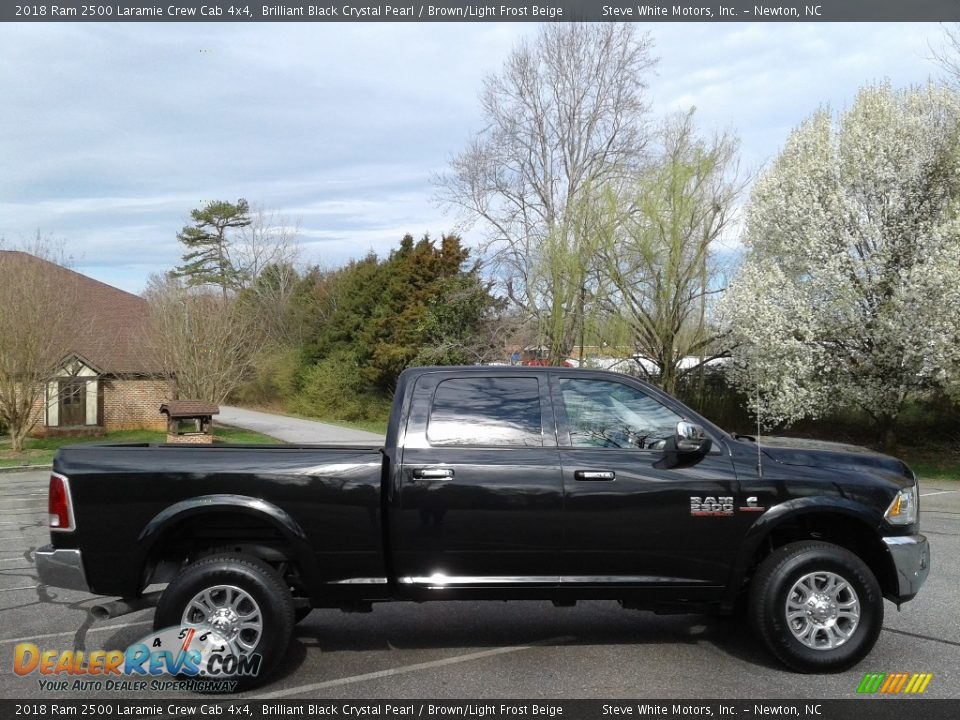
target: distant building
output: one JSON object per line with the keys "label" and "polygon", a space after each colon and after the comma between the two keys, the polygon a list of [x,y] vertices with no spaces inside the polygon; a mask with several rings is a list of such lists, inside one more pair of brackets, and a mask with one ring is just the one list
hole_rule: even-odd
{"label": "distant building", "polygon": [[165,429],[168,421],[159,411],[160,406],[172,396],[171,387],[147,348],[145,333],[149,322],[148,307],[144,299],[58,265],[20,251],[2,251],[6,263],[38,263],[70,300],[75,318],[76,336],[69,339],[69,351],[36,407],[39,418],[33,432],[34,436],[81,435],[132,429]]}

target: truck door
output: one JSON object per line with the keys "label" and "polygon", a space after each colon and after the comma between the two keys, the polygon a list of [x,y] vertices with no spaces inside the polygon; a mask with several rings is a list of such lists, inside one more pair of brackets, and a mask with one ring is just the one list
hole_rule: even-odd
{"label": "truck door", "polygon": [[714,442],[712,451],[698,461],[685,467],[670,467],[663,445],[675,432],[678,421],[685,419],[683,406],[667,402],[627,379],[557,373],[552,378],[565,490],[565,548],[562,571],[564,584],[691,585],[725,585],[739,536],[734,521],[738,491],[732,462],[722,445]]}
{"label": "truck door", "polygon": [[402,440],[400,479],[397,501],[390,507],[391,541],[395,575],[401,585],[432,587],[475,587],[513,585],[555,585],[558,581],[558,559],[562,549],[563,491],[555,429],[546,373],[501,371],[489,374],[440,372],[421,374],[412,392],[407,427]]}

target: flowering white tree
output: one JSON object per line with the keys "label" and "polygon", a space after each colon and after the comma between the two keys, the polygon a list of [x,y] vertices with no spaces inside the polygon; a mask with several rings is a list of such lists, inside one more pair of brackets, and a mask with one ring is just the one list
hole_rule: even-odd
{"label": "flowering white tree", "polygon": [[897,421],[907,399],[918,393],[956,387],[960,333],[960,100],[952,90],[934,85],[898,91],[885,84],[863,88],[849,109],[835,116],[825,109],[816,112],[791,134],[781,154],[756,183],[747,211],[744,238],[746,254],[741,270],[721,304],[721,315],[736,344],[733,379],[752,399],[753,409],[767,425],[788,422],[839,407],[858,407],[875,421],[889,450],[895,446]]}

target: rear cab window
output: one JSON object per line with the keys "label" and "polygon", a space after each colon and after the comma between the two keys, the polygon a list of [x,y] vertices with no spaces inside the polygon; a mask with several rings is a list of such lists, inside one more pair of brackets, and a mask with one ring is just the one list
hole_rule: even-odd
{"label": "rear cab window", "polygon": [[517,447],[544,447],[540,382],[537,377],[514,377],[478,376],[445,379],[438,383],[432,401],[426,431],[427,440],[431,446]]}

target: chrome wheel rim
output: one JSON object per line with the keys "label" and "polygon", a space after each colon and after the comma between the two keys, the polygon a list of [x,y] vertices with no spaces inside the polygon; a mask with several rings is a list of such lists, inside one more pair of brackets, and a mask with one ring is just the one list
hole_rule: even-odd
{"label": "chrome wheel rim", "polygon": [[817,650],[831,650],[844,644],[852,637],[860,622],[860,603],[856,591],[846,579],[832,572],[817,572],[804,575],[794,583],[787,595],[785,610],[787,623],[794,637],[807,647]]}
{"label": "chrome wheel rim", "polygon": [[195,595],[186,606],[182,618],[182,625],[214,632],[225,640],[232,653],[236,655],[250,655],[259,643],[263,633],[263,616],[258,604],[252,596],[241,588],[230,585],[217,585],[205,589]]}

